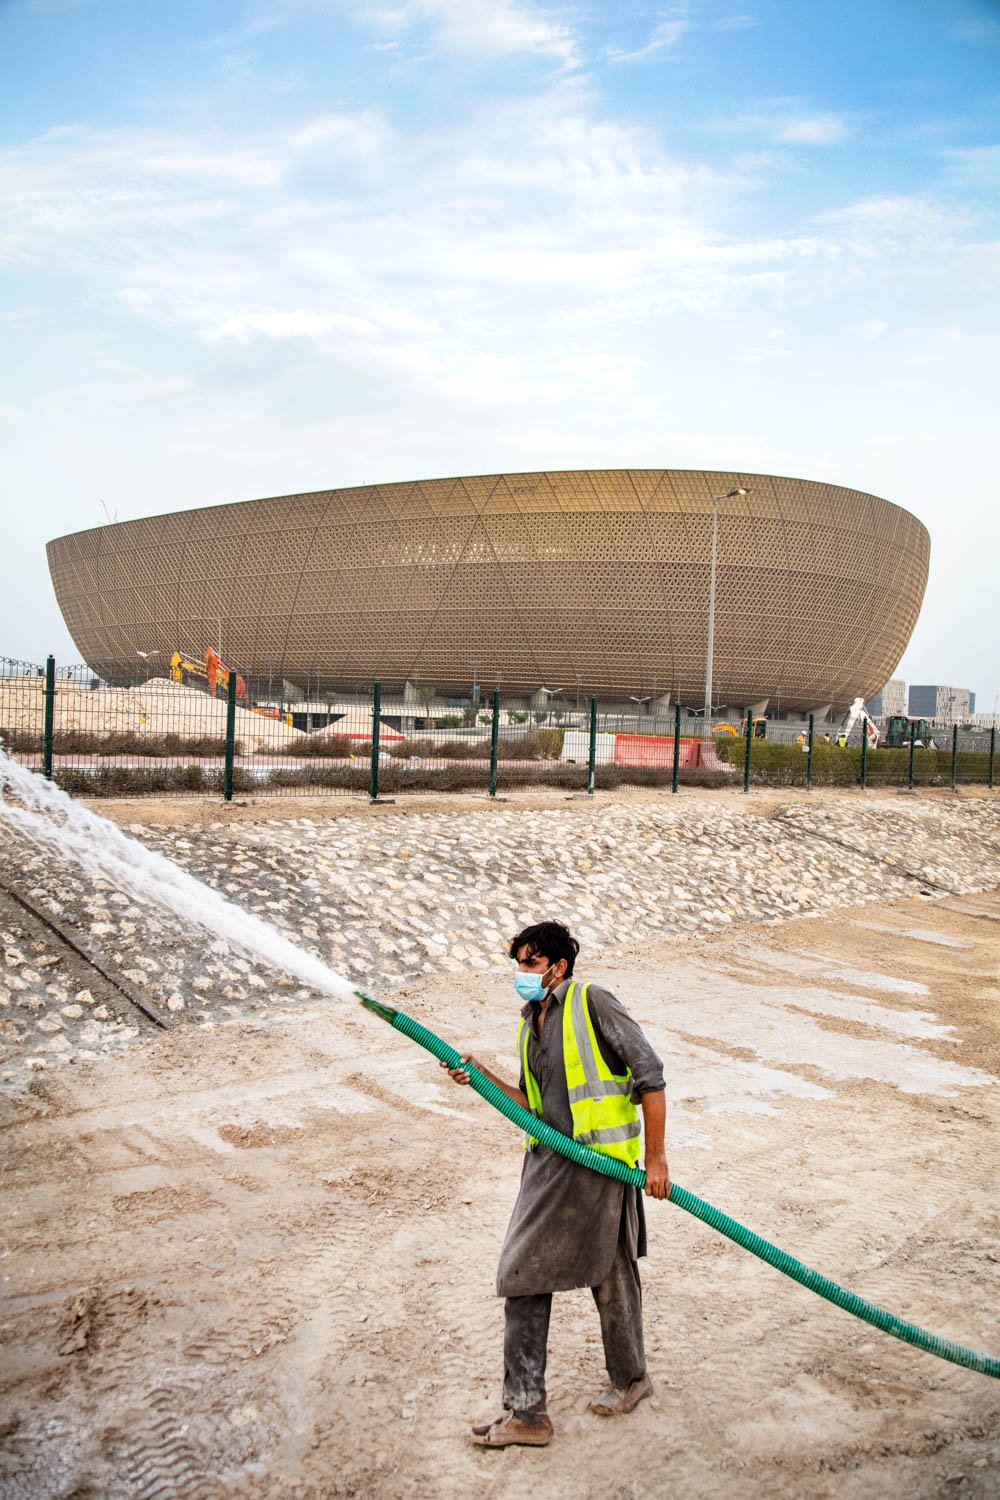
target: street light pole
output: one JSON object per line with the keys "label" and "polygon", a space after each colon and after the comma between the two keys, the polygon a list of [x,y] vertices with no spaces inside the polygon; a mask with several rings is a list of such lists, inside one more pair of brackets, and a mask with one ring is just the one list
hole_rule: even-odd
{"label": "street light pole", "polygon": [[749,492],[746,488],[738,487],[724,494],[713,497],[713,514],[710,583],[708,618],[705,697],[703,734],[705,738],[710,737],[711,726],[713,666],[717,569],[719,506],[722,501],[736,497],[745,497]]}

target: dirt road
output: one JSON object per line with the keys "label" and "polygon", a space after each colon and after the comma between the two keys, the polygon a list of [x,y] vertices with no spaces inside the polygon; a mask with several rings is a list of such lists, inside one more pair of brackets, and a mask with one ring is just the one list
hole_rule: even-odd
{"label": "dirt road", "polygon": [[[480,1452],[463,1443],[465,1425],[498,1412],[502,1307],[493,1294],[494,1266],[521,1164],[516,1133],[468,1091],[454,1089],[427,1056],[374,1019],[329,1005],[206,1030],[190,1027],[137,1044],[127,1054],[37,1075],[27,1093],[3,1099],[3,1352],[0,1493],[12,1497],[423,1497],[469,1494],[621,1500],[631,1497],[995,1497],[1000,1491],[1000,1384],[918,1353],[835,1310],[668,1205],[650,1205],[650,1258],[642,1265],[653,1397],[627,1419],[601,1423],[586,1407],[604,1380],[598,1326],[588,1291],[556,1299],[548,1380],[556,1438],[546,1451]],[[846,1285],[939,1333],[999,1355],[996,1163],[1000,1061],[997,895],[906,902],[596,956],[587,973],[611,984],[649,1030],[667,1062],[671,1169],[676,1179]],[[393,1001],[510,1072],[514,1008],[506,979],[490,975],[413,984]]]}

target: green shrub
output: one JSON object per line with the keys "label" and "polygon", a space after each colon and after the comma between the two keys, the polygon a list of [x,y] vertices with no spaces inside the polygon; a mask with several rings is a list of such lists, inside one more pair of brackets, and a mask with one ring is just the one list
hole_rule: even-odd
{"label": "green shrub", "polygon": [[9,753],[18,754],[40,752],[43,748],[41,731],[0,727],[0,742]]}
{"label": "green shrub", "polygon": [[370,744],[354,740],[344,735],[311,735],[303,739],[298,739],[288,744],[260,753],[276,755],[288,755],[298,757],[342,759],[360,751],[370,753]]}
{"label": "green shrub", "polygon": [[[754,738],[751,747],[751,781],[756,785],[805,786],[807,777],[807,755],[798,745]],[[855,786],[860,784],[861,746],[843,749],[821,740],[813,746],[813,785]],[[869,785],[906,786],[908,779],[909,751],[907,747],[870,749],[867,756],[866,779]],[[914,753],[914,784],[929,786],[950,784],[951,750],[916,749]],[[988,778],[989,752],[959,751],[956,773],[959,780],[969,783],[985,783]],[[742,770],[746,739],[718,735],[715,740],[718,758]]]}
{"label": "green shrub", "polygon": [[561,757],[565,733],[563,729],[550,728],[531,730],[516,736],[506,736],[499,739],[498,752],[500,759],[557,759]]}
{"label": "green shrub", "polygon": [[[225,737],[215,735],[183,736],[176,734],[148,735],[135,731],[100,733],[84,729],[56,730],[53,735],[53,751],[55,755],[96,755],[109,758],[118,756],[167,757],[182,755],[223,758],[225,751]],[[43,748],[41,731],[3,730],[0,735],[6,746],[15,753],[38,752]],[[235,754],[242,754],[243,746],[237,740]]]}
{"label": "green shrub", "polygon": [[221,773],[206,770],[198,765],[157,767],[100,766],[90,770],[58,768],[53,772],[53,781],[70,795],[97,797],[121,797],[183,792],[194,793],[211,790],[216,781],[221,791]]}

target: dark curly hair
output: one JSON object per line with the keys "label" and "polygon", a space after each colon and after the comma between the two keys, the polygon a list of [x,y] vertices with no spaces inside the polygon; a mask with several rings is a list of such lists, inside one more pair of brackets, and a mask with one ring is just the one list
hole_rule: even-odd
{"label": "dark curly hair", "polygon": [[557,921],[550,920],[527,926],[512,939],[508,950],[510,958],[518,960],[522,949],[528,949],[527,957],[542,955],[553,964],[564,958],[567,962],[567,976],[572,976],[576,957],[580,950],[580,945],[565,925]]}

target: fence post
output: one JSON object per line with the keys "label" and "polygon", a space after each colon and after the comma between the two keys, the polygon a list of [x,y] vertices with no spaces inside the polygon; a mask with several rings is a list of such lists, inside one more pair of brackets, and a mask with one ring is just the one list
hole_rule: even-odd
{"label": "fence post", "polygon": [[500,692],[497,688],[492,696],[491,744],[490,757],[489,786],[489,796],[495,799],[497,790],[498,745],[499,733],[500,703]]}
{"label": "fence post", "polygon": [[746,730],[746,738],[743,777],[743,792],[748,794],[749,788],[751,757],[751,747],[753,731],[753,718],[752,709],[747,711]]}
{"label": "fence post", "polygon": [[679,764],[681,721],[681,706],[679,702],[675,704],[675,714],[673,746],[672,793],[677,794],[679,783]]}
{"label": "fence post", "polygon": [[915,722],[911,722],[910,730],[908,772],[908,790],[912,791],[914,783],[915,741],[916,737],[916,726]]}
{"label": "fence post", "polygon": [[957,765],[958,743],[958,726],[957,722],[953,727],[951,763],[951,790],[957,790]]}
{"label": "fence post", "polygon": [[860,790],[866,791],[867,771],[868,741],[867,724],[863,722],[862,727],[860,774]]}
{"label": "fence post", "polygon": [[988,778],[988,786],[991,791],[994,786],[994,766],[996,743],[996,726],[991,727],[990,742],[989,763]]}
{"label": "fence post", "polygon": [[588,782],[587,789],[588,795],[593,795],[595,790],[596,747],[597,727],[597,697],[591,697],[590,704],[589,751],[588,758]]}
{"label": "fence post", "polygon": [[379,752],[380,730],[381,700],[381,681],[375,680],[373,687],[372,731],[370,777],[370,800],[376,803],[379,799]]}
{"label": "fence post", "polygon": [[43,712],[43,739],[42,774],[47,779],[51,779],[52,775],[55,682],[55,657],[49,654],[46,661]]}
{"label": "fence post", "polygon": [[233,796],[233,778],[235,747],[235,723],[237,676],[235,666],[230,666],[227,687],[227,695],[223,800],[231,803]]}
{"label": "fence post", "polygon": [[807,748],[807,765],[806,790],[811,792],[813,783],[813,761],[814,739],[814,714],[810,713],[808,721]]}

